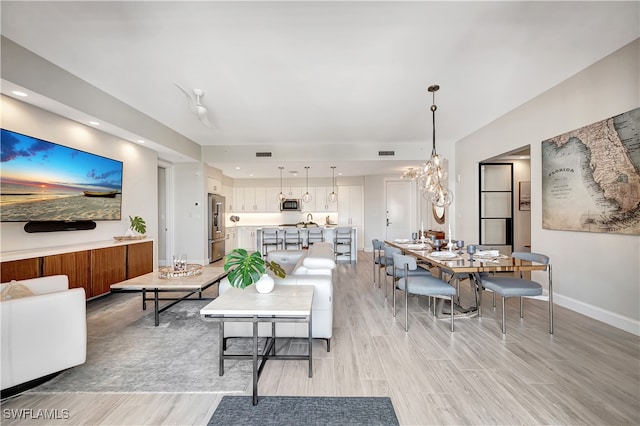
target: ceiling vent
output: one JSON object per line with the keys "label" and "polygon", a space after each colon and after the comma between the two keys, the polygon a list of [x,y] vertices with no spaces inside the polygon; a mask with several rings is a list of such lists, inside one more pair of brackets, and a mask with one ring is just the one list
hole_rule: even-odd
{"label": "ceiling vent", "polygon": [[272,157],[272,152],[256,152],[256,157]]}
{"label": "ceiling vent", "polygon": [[393,156],[395,155],[395,151],[379,151],[378,154],[380,156]]}

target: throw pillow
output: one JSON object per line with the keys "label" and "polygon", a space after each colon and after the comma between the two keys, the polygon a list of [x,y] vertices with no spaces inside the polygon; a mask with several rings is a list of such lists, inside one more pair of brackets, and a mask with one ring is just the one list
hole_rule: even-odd
{"label": "throw pillow", "polygon": [[12,282],[5,286],[0,295],[0,301],[4,301],[9,300],[32,296],[35,294],[26,286],[16,281],[12,281]]}

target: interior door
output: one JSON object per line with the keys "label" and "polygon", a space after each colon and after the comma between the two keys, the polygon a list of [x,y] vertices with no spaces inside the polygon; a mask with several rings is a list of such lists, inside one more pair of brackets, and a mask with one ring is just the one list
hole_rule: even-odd
{"label": "interior door", "polygon": [[411,237],[411,181],[386,181],[386,239],[391,240]]}
{"label": "interior door", "polygon": [[479,204],[480,208],[479,227],[480,244],[490,246],[498,250],[505,255],[510,255],[513,250],[513,163],[481,163],[480,168],[480,191]]}

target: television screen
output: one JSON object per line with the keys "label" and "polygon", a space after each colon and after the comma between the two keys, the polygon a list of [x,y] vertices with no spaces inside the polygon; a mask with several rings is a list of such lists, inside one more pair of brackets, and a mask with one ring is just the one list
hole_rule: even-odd
{"label": "television screen", "polygon": [[123,162],[118,161],[3,129],[1,130],[0,180],[0,220],[4,222],[120,220],[121,214]]}

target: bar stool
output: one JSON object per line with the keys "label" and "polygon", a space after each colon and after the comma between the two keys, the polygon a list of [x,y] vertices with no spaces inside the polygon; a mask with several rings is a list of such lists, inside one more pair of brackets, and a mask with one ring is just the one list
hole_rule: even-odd
{"label": "bar stool", "polygon": [[265,257],[268,253],[268,248],[271,246],[275,247],[276,250],[281,247],[283,242],[283,238],[279,235],[280,231],[278,228],[262,228],[262,253]]}
{"label": "bar stool", "polygon": [[352,244],[352,228],[348,227],[339,227],[335,229],[334,246],[334,250],[336,258],[340,255],[348,255],[350,264],[352,261],[352,252],[351,248]]}
{"label": "bar stool", "polygon": [[310,247],[313,243],[318,242],[324,242],[324,240],[323,229],[318,227],[319,228],[315,228],[311,227],[313,228],[307,228],[308,232],[308,244]]}
{"label": "bar stool", "polygon": [[300,234],[300,230],[296,227],[284,227],[283,230],[284,237],[283,240],[283,247],[286,251],[290,246],[294,246],[297,250],[302,248],[302,240]]}

